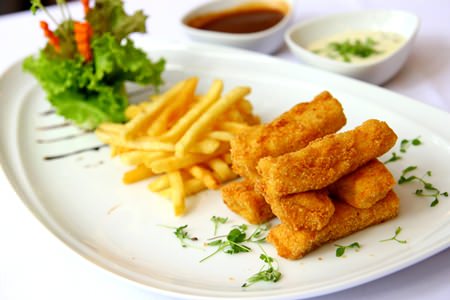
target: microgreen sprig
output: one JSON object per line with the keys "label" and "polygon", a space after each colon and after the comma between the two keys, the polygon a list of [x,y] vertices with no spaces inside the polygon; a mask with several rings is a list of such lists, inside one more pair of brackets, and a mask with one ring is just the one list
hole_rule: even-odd
{"label": "microgreen sprig", "polygon": [[406,153],[408,148],[412,145],[414,146],[418,146],[423,144],[419,137],[418,137],[411,140],[403,139],[400,144],[400,152],[405,153]]}
{"label": "microgreen sprig", "polygon": [[343,256],[346,250],[346,249],[350,249],[352,248],[356,249],[360,249],[361,247],[359,243],[357,242],[355,242],[351,244],[346,246],[337,244],[334,245],[337,247],[336,252],[336,257],[340,257]]}
{"label": "microgreen sprig", "polygon": [[421,197],[430,197],[434,198],[430,205],[432,207],[436,206],[439,202],[439,197],[441,196],[448,197],[448,192],[442,192],[431,183],[426,181],[423,177],[431,177],[433,172],[428,171],[421,177],[413,175],[407,175],[411,172],[417,169],[417,166],[409,166],[403,170],[401,176],[398,181],[398,184],[403,184],[411,182],[416,181],[422,184],[424,188],[416,189],[414,195]]}
{"label": "microgreen sprig", "polygon": [[240,287],[248,287],[259,281],[274,282],[278,282],[282,275],[276,262],[273,257],[268,256],[264,249],[260,246],[263,253],[260,254],[259,258],[265,263],[258,272],[247,279],[247,281]]}
{"label": "microgreen sprig", "polygon": [[391,156],[388,160],[384,161],[384,164],[391,163],[389,162],[394,162],[398,160],[402,159],[402,156],[397,155],[397,153],[396,152],[392,152],[391,155]]}
{"label": "microgreen sprig", "polygon": [[397,236],[401,233],[402,229],[399,225],[399,228],[398,226],[393,237],[378,241],[380,242],[393,241],[397,241],[397,242],[402,244],[406,244],[408,242],[405,240],[401,240],[397,239]]}
{"label": "microgreen sprig", "polygon": [[185,240],[196,241],[199,239],[196,237],[190,237],[188,232],[185,230],[188,226],[189,225],[185,225],[177,227],[162,225],[159,226],[172,229],[174,229],[174,231],[173,233],[177,238],[180,242],[182,247],[184,248],[189,247],[196,248],[196,247],[185,242],[187,241]]}
{"label": "microgreen sprig", "polygon": [[210,220],[214,223],[214,236],[215,234],[216,236],[219,225],[220,224],[225,224],[228,220],[228,218],[213,216],[212,216]]}
{"label": "microgreen sprig", "polygon": [[256,243],[260,243],[265,242],[266,237],[266,233],[269,231],[270,227],[268,224],[264,224],[257,226],[255,230],[253,232],[246,240],[246,241]]}
{"label": "microgreen sprig", "polygon": [[44,10],[45,10],[45,6],[42,4],[41,0],[31,0],[30,2],[31,6],[30,9],[33,14],[37,14],[36,13],[39,9]]}
{"label": "microgreen sprig", "polygon": [[[66,0],[56,0],[57,3],[60,9],[63,19],[72,19],[70,12],[70,10],[68,8]],[[67,12],[67,17],[66,15]]]}
{"label": "microgreen sprig", "polygon": [[30,9],[34,16],[39,9],[43,11],[52,21],[55,25],[58,25],[58,23],[55,18],[51,15],[42,3],[41,0],[31,0],[31,5]]}
{"label": "microgreen sprig", "polygon": [[251,235],[247,237],[247,232],[248,226],[244,224],[238,226],[234,226],[227,235],[221,236],[217,236],[209,240],[214,240],[206,244],[208,246],[214,246],[218,247],[216,251],[199,261],[202,262],[220,252],[223,252],[229,254],[235,254],[243,252],[250,252],[251,248],[243,243],[249,242],[254,243],[260,243],[265,241],[265,233],[269,230],[269,226],[265,224],[259,226],[255,229]]}
{"label": "microgreen sprig", "polygon": [[[406,139],[403,139],[400,143],[400,147],[399,151],[402,153],[406,153],[408,149],[411,145],[414,146],[419,146],[423,144],[423,143],[420,139],[420,137],[416,137],[416,138],[410,140]],[[402,156],[398,155],[396,152],[392,152],[391,155],[391,157],[387,160],[383,162],[386,164],[392,162],[402,159]]]}

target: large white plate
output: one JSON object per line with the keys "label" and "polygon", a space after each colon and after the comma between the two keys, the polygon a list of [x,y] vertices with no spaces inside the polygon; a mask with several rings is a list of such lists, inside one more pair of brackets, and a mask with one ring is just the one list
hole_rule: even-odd
{"label": "large white plate", "polygon": [[[128,169],[117,160],[110,160],[108,148],[82,153],[62,159],[44,160],[45,156],[65,153],[100,144],[92,134],[54,143],[38,143],[37,140],[46,140],[80,132],[75,127],[66,127],[50,130],[38,129],[43,126],[61,123],[62,119],[54,115],[42,115],[49,107],[44,94],[32,77],[23,73],[18,62],[0,79],[0,88],[2,92],[0,116],[0,162],[11,183],[32,212],[59,238],[76,252],[105,269],[163,294],[195,299],[208,297],[265,299],[301,298],[333,292],[364,283],[396,271],[426,258],[448,247],[450,243],[450,200],[444,197],[438,206],[430,208],[431,200],[419,198],[412,194],[417,186],[411,185],[395,187],[401,199],[401,210],[398,218],[363,231],[338,241],[343,244],[357,241],[363,246],[359,252],[349,251],[344,258],[336,258],[333,243],[328,244],[297,262],[277,258],[283,277],[278,283],[260,283],[246,289],[240,287],[243,282],[260,268],[259,248],[254,245],[253,252],[231,256],[220,254],[202,263],[198,261],[214,250],[182,249],[171,230],[158,225],[178,226],[188,224],[189,232],[203,241],[212,236],[213,227],[209,220],[212,215],[228,217],[232,221],[220,228],[220,233],[226,233],[231,225],[245,223],[242,219],[229,211],[222,202],[219,192],[203,192],[188,199],[188,215],[175,219],[169,202],[149,192],[143,182],[128,187],[121,184],[122,173]],[[349,122],[346,128],[351,128],[369,118],[385,119],[397,133],[400,139],[421,136],[424,146],[410,148],[404,159],[388,165],[397,179],[405,166],[418,165],[422,174],[429,170],[433,171],[432,183],[443,189],[448,188],[450,180],[448,165],[450,150],[449,114],[432,108],[415,101],[371,85],[260,55],[201,45],[170,45],[157,43],[148,48],[152,57],[164,56],[169,61],[165,77],[168,85],[191,74],[201,77],[200,89],[205,90],[213,78],[224,79],[226,90],[237,85],[250,85],[253,90],[249,98],[254,104],[256,112],[268,121],[298,102],[308,100],[323,90],[330,90],[342,103]],[[403,228],[400,238],[408,240],[407,244],[392,242],[379,243],[379,240],[390,237],[399,225]],[[276,252],[270,244],[264,244],[269,255],[276,257]]]}

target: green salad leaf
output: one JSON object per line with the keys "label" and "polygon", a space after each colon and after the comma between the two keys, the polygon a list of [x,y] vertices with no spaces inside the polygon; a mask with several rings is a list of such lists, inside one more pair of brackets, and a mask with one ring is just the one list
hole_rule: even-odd
{"label": "green salad leaf", "polygon": [[23,68],[33,74],[46,92],[49,101],[55,109],[56,113],[72,121],[79,126],[88,129],[94,128],[103,122],[121,122],[125,121],[124,111],[127,105],[127,100],[123,80],[118,81],[114,84],[110,84],[96,76],[95,68],[93,64],[84,64],[81,58],[71,60],[57,59],[49,59],[42,50],[38,57],[28,57],[23,64]]}
{"label": "green salad leaf", "polygon": [[95,73],[97,79],[109,81],[131,81],[140,84],[151,84],[158,86],[162,84],[161,73],[163,72],[165,64],[164,59],[154,63],[147,59],[146,53],[135,47],[133,42],[127,38],[125,43],[121,44],[108,33],[107,33],[93,40],[92,46],[94,51]]}
{"label": "green salad leaf", "polygon": [[[157,89],[163,82],[161,76],[165,66],[164,58],[154,62],[150,60],[145,52],[135,46],[128,36],[131,32],[145,32],[145,23],[146,17],[141,10],[130,16],[124,12],[122,0],[97,0],[95,6],[88,11],[86,18],[93,30],[93,35],[88,46],[92,52],[92,60],[85,60],[78,51],[76,40],[74,36],[74,21],[70,19],[63,20],[54,31],[55,36],[59,39],[60,49],[56,50],[49,42],[36,56],[30,56],[23,61],[23,69],[35,76],[45,92],[49,101],[55,109],[56,113],[70,120],[77,125],[86,129],[93,129],[103,122],[125,122],[124,112],[128,104],[125,83],[128,81],[143,85],[152,85]],[[40,1],[34,0],[35,9],[41,8]]]}
{"label": "green salad leaf", "polygon": [[118,42],[132,33],[135,32],[145,33],[146,31],[145,22],[147,18],[144,14],[142,10],[137,11],[132,16],[127,15],[123,8],[122,1],[120,0],[96,0],[95,5],[89,12],[85,18],[92,24],[95,33],[101,35],[106,33],[110,33],[115,37]]}

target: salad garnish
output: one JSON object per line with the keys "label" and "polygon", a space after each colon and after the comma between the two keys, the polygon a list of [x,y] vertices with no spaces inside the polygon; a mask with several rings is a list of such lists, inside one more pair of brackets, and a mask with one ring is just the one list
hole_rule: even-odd
{"label": "salad garnish", "polygon": [[48,41],[45,47],[35,56],[31,56],[25,59],[23,65],[24,70],[32,74],[39,82],[46,93],[49,101],[55,109],[56,113],[85,129],[94,129],[102,122],[121,122],[125,121],[124,111],[128,104],[125,82],[132,82],[143,85],[151,85],[157,89],[163,82],[161,76],[165,66],[164,58],[154,62],[149,59],[144,51],[136,47],[129,37],[131,33],[138,32],[142,33],[146,32],[145,22],[147,18],[142,11],[138,11],[131,15],[126,14],[122,0],[96,0],[93,7],[89,6],[89,1],[81,0],[85,14],[84,20],[78,21],[72,19],[65,0],[57,1],[60,8],[62,21],[58,22],[42,4],[40,0],[31,0],[31,9],[34,14],[41,9],[52,22],[53,31],[45,20],[41,21],[40,25]]}

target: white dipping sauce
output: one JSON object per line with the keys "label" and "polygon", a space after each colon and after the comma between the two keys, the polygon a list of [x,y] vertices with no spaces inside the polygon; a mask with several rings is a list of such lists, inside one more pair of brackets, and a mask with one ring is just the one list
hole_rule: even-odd
{"label": "white dipping sauce", "polygon": [[[307,49],[318,55],[339,61],[351,63],[365,63],[375,61],[387,56],[394,52],[402,46],[406,39],[401,35],[393,32],[371,31],[350,31],[341,33],[318,40],[313,42],[307,46]],[[336,43],[340,45],[344,43],[350,44],[353,49],[358,40],[361,44],[358,46],[359,50],[355,50],[362,56],[355,55],[350,52],[343,50],[341,54],[332,44]],[[361,45],[365,48],[361,52]],[[347,53],[346,55],[342,55],[342,53]]]}

